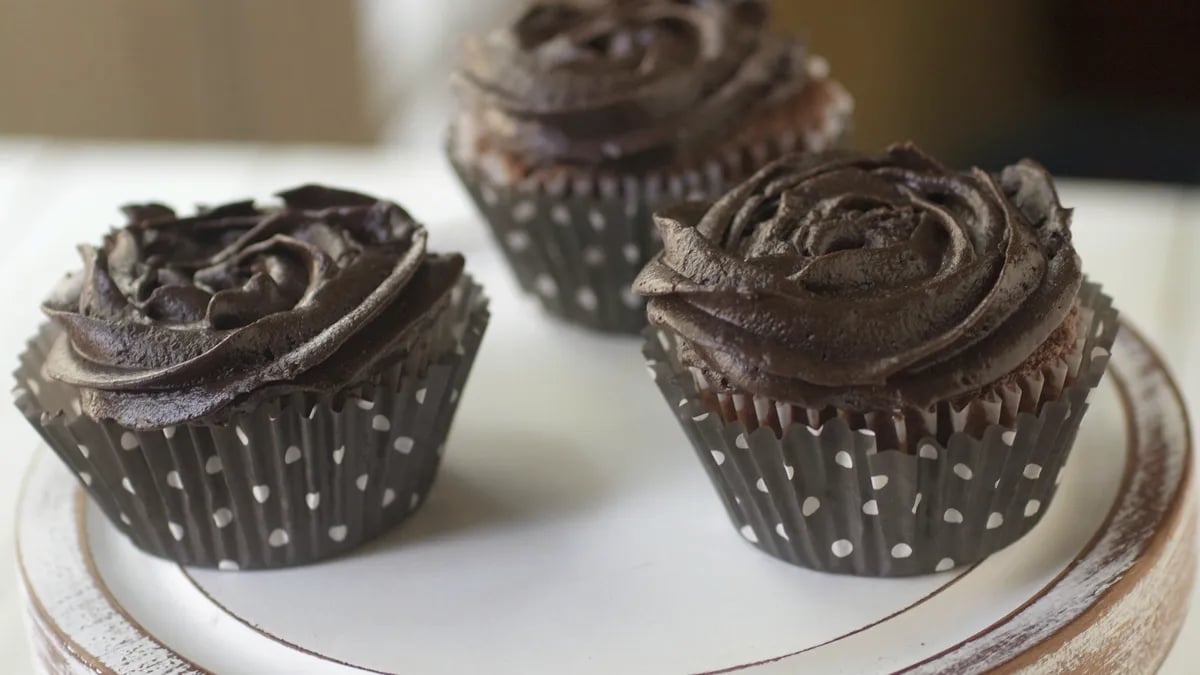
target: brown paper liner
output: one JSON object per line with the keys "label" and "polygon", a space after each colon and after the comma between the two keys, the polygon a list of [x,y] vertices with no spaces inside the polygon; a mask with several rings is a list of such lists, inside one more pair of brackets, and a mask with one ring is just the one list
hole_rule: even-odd
{"label": "brown paper liner", "polygon": [[597,174],[582,168],[565,168],[551,177],[537,176],[514,182],[499,178],[506,172],[489,168],[481,158],[466,159],[454,148],[453,133],[448,153],[452,166],[480,210],[524,291],[538,297],[546,311],[571,323],[602,332],[637,334],[646,326],[645,301],[630,288],[637,274],[662,246],[651,217],[654,211],[683,199],[717,199],[770,160],[797,150],[836,147],[847,132],[850,98],[839,85],[831,81],[827,85],[833,88],[831,108],[823,128],[810,130],[806,137],[794,132],[724,151],[721,155],[693,167],[634,175]]}
{"label": "brown paper liner", "polygon": [[296,393],[265,402],[249,412],[235,414],[223,424],[188,424],[151,431],[133,431],[108,420],[98,421],[80,413],[78,390],[43,375],[45,356],[59,329],[50,324],[43,327],[22,355],[15,394],[17,406],[50,447],[71,470],[112,523],[144,551],[186,565],[241,570],[303,565],[346,553],[402,522],[422,504],[434,481],[460,395],[488,322],[487,300],[480,287],[466,276],[453,291],[449,307],[429,328],[430,343],[424,372],[411,370],[412,357],[385,370],[367,384],[331,395]]}
{"label": "brown paper liner", "polygon": [[[692,374],[678,362],[676,338],[662,328],[647,329],[644,353],[654,379],[677,416],[739,533],[759,549],[785,561],[820,571],[867,576],[905,576],[943,571],[978,561],[1019,539],[1039,522],[1056,491],[1058,476],[1067,458],[1094,389],[1102,378],[1118,328],[1117,313],[1096,284],[1085,283],[1080,292],[1081,328],[1073,354],[1051,370],[1060,381],[1046,383],[1036,375],[994,400],[981,399],[929,416],[927,431],[914,435],[888,413],[824,416],[817,427],[810,426],[805,415],[793,415],[779,436],[767,423],[750,432],[742,421],[727,422],[706,407]],[[789,414],[757,402],[764,419]],[[938,433],[948,423],[950,434]]]}

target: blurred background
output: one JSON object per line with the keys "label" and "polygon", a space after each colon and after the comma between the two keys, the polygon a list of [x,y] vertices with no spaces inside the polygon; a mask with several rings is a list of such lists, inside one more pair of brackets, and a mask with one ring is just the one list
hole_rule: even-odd
{"label": "blurred background", "polygon": [[[171,0],[0,0],[0,134],[95,138],[247,141],[403,145],[436,143],[449,100],[446,83],[463,32],[479,30],[515,11],[521,0]],[[893,140],[913,139],[952,164],[992,167],[1022,156],[1037,156],[1058,175],[1200,183],[1200,58],[1194,40],[1200,32],[1200,4],[1181,0],[1137,3],[1124,0],[1008,0],[999,3],[932,0],[908,2],[776,0],[776,15],[785,27],[806,37],[812,51],[829,58],[833,73],[857,98],[855,145],[874,150]]]}

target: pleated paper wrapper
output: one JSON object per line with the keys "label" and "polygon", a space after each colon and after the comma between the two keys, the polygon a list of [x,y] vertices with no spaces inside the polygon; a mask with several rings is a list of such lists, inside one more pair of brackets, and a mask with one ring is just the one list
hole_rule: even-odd
{"label": "pleated paper wrapper", "polygon": [[452,292],[450,307],[430,327],[431,343],[423,376],[409,376],[412,359],[384,370],[369,383],[334,395],[292,394],[268,401],[221,424],[188,424],[151,431],[132,431],[109,420],[97,421],[81,414],[77,389],[45,377],[43,370],[46,354],[59,329],[46,324],[21,356],[15,395],[18,408],[84,487],[109,520],[143,551],[187,565],[242,570],[302,565],[347,553],[405,520],[423,503],[433,485],[459,399],[488,322],[487,300],[479,286],[466,277]]}
{"label": "pleated paper wrapper", "polygon": [[736,408],[753,411],[761,423],[748,425],[727,412],[734,406],[726,394],[716,405],[697,388],[698,378],[678,361],[676,337],[664,329],[647,328],[644,352],[650,371],[677,418],[740,536],[762,551],[790,563],[825,572],[870,576],[905,576],[940,572],[979,561],[1015,541],[1035,527],[1050,505],[1091,396],[1105,370],[1119,325],[1111,302],[1096,285],[1085,282],[1078,297],[1079,329],[1071,356],[988,396],[926,412],[924,424],[906,425],[901,417],[810,410],[764,400],[740,401]]}

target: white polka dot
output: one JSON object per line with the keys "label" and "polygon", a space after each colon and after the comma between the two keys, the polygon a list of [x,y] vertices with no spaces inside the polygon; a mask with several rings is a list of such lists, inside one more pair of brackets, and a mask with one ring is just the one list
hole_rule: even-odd
{"label": "white polka dot", "polygon": [[598,299],[595,292],[591,288],[583,287],[576,290],[575,298],[578,305],[583,309],[590,312],[595,311],[598,305]]}
{"label": "white polka dot", "polygon": [[750,525],[745,525],[740,528],[740,532],[743,537],[749,541],[753,543],[758,543],[758,538],[756,534]]}
{"label": "white polka dot", "polygon": [[252,493],[256,501],[260,503],[265,503],[269,498],[271,492],[269,486],[264,484],[252,486]]}
{"label": "white polka dot", "polygon": [[342,542],[346,537],[348,530],[347,525],[336,525],[331,527],[330,527],[328,532],[330,539],[336,542]]}
{"label": "white polka dot", "polygon": [[284,458],[285,464],[292,464],[298,461],[302,458],[302,452],[300,448],[293,445],[294,446],[289,446],[285,452]]}
{"label": "white polka dot", "polygon": [[911,509],[911,513],[916,514],[923,497],[922,493],[917,493],[914,499]]}
{"label": "white polka dot", "polygon": [[717,450],[712,450],[711,454],[714,460],[718,466],[723,465],[726,459],[725,453]]}
{"label": "white polka dot", "polygon": [[215,526],[219,529],[226,527],[233,519],[233,514],[230,509],[223,507],[213,512],[212,516]]}
{"label": "white polka dot", "polygon": [[168,528],[173,538],[178,541],[182,540],[185,534],[184,529],[180,524],[173,522],[168,522]]}
{"label": "white polka dot", "polygon": [[769,492],[767,487],[763,478],[759,478],[756,483],[756,487],[760,492],[767,493]]}
{"label": "white polka dot", "polygon": [[929,443],[924,443],[920,446],[918,454],[920,458],[934,460],[938,459],[939,453],[937,447]]}
{"label": "white polka dot", "polygon": [[892,547],[891,552],[892,557],[898,559],[904,559],[910,557],[913,551],[909,545],[904,543],[899,543]]}
{"label": "white polka dot", "polygon": [[249,439],[245,431],[239,426],[235,426],[235,431],[238,438],[242,445],[247,446],[249,445]]}
{"label": "white polka dot", "polygon": [[630,287],[626,287],[621,290],[621,299],[623,304],[628,308],[636,310],[641,308],[643,301],[641,297]]}
{"label": "white polka dot", "polygon": [[319,492],[310,492],[305,495],[305,500],[306,504],[310,510],[316,510],[319,506],[321,497]]}
{"label": "white polka dot", "polygon": [[369,475],[365,473],[358,476],[355,482],[356,486],[359,491],[365,491],[368,485],[369,479]]}
{"label": "white polka dot", "polygon": [[80,472],[79,476],[81,480],[85,485],[90,486],[93,480],[91,476],[88,472]]}
{"label": "white polka dot", "polygon": [[136,494],[135,490],[129,478],[127,477],[121,479],[121,484],[124,490],[125,490],[131,494]]}
{"label": "white polka dot", "polygon": [[835,454],[834,460],[837,465],[848,469],[853,468],[853,461],[851,455],[846,451],[840,451]]}
{"label": "white polka dot", "polygon": [[1016,436],[1016,432],[1011,430],[1008,430],[1001,433],[1001,441],[1005,444],[1011,446],[1014,441]]}
{"label": "white polka dot", "polygon": [[948,508],[944,513],[943,520],[948,523],[957,524],[961,524],[964,519],[962,513],[958,510],[954,508]]}
{"label": "white polka dot", "polygon": [[162,433],[166,439],[173,439],[176,433],[177,428],[174,426],[167,426],[162,429]]}
{"label": "white polka dot", "polygon": [[354,398],[353,401],[356,407],[362,410],[372,410],[375,406],[375,402],[361,398]]}
{"label": "white polka dot", "polygon": [[339,465],[343,462],[345,454],[345,446],[341,446],[335,450],[332,454],[332,458],[335,464]]}
{"label": "white polka dot", "polygon": [[403,454],[409,454],[412,450],[415,444],[414,439],[406,436],[398,436],[393,443],[394,450]]}
{"label": "white polka dot", "polygon": [[528,249],[531,243],[531,238],[529,234],[522,230],[516,230],[506,233],[505,240],[508,247],[515,252],[522,252]]}
{"label": "white polka dot", "polygon": [[843,539],[839,539],[831,544],[831,550],[834,555],[839,558],[844,558],[850,555],[853,551],[853,545],[849,540]]}
{"label": "white polka dot", "polygon": [[26,384],[29,390],[36,396],[40,394],[40,386],[36,379],[29,379]]}
{"label": "white polka dot", "polygon": [[634,244],[630,243],[623,246],[622,253],[627,263],[633,265],[641,262],[641,250]]}
{"label": "white polka dot", "polygon": [[816,437],[820,437],[823,427],[813,427],[806,424],[805,423],[804,427],[812,436]]}
{"label": "white polka dot", "polygon": [[785,540],[790,540],[784,528],[783,523],[780,523],[775,526],[775,530],[778,535]]}
{"label": "white polka dot", "polygon": [[530,201],[524,200],[516,203],[513,207],[512,213],[514,220],[521,224],[533,220],[537,212],[536,206]]}
{"label": "white polka dot", "polygon": [[973,472],[969,467],[962,463],[956,463],[953,468],[953,472],[959,477],[964,480],[971,480],[973,477]]}
{"label": "white polka dot", "polygon": [[222,462],[219,456],[213,455],[208,458],[205,463],[205,470],[207,474],[212,475],[222,472]]}
{"label": "white polka dot", "polygon": [[856,432],[865,437],[870,438],[874,438],[876,435],[874,431],[869,429],[861,429]]}
{"label": "white polka dot", "polygon": [[742,449],[749,449],[748,441],[744,433],[739,433],[735,439],[735,447]]}
{"label": "white polka dot", "polygon": [[648,372],[651,379],[655,381],[657,380],[657,374],[654,368],[647,366],[647,372]]}
{"label": "white polka dot", "polygon": [[873,516],[879,514],[879,510],[877,500],[872,499],[865,502],[862,506],[862,510],[864,514]]}
{"label": "white polka dot", "polygon": [[270,534],[268,538],[268,544],[273,547],[277,548],[287,545],[290,541],[290,537],[287,531],[280,529],[275,529]]}
{"label": "white polka dot", "polygon": [[180,476],[178,472],[174,470],[167,472],[166,478],[166,482],[169,487],[179,490],[182,490],[183,488]]}
{"label": "white polka dot", "polygon": [[1024,517],[1031,517],[1037,514],[1040,510],[1041,504],[1039,500],[1035,499],[1031,499],[1026,503],[1024,510]]}
{"label": "white polka dot", "polygon": [[568,208],[562,204],[555,204],[551,209],[551,219],[557,224],[565,226],[570,224],[572,220],[571,214]]}
{"label": "white polka dot", "polygon": [[418,389],[415,393],[415,399],[418,404],[423,404],[425,401],[427,393],[427,388],[422,388]]}
{"label": "white polka dot", "polygon": [[1028,479],[1035,480],[1039,478],[1042,472],[1042,468],[1040,465],[1033,463],[1028,463],[1023,470],[1023,476]]}
{"label": "white polka dot", "polygon": [[390,431],[391,427],[391,422],[385,415],[375,415],[372,419],[372,427],[375,431],[384,432]]}
{"label": "white polka dot", "polygon": [[888,484],[889,480],[888,476],[884,475],[875,475],[871,477],[871,482],[873,489],[878,490],[882,489]]}
{"label": "white polka dot", "polygon": [[386,507],[385,508],[394,502],[396,498],[396,492],[391,488],[387,488],[383,493],[381,503],[382,507]]}
{"label": "white polka dot", "polygon": [[219,571],[238,571],[240,567],[237,562],[228,559],[224,559],[219,561],[218,566]]}
{"label": "white polka dot", "polygon": [[707,419],[711,415],[707,411],[692,417],[693,422],[702,422]]}
{"label": "white polka dot", "polygon": [[499,200],[496,190],[489,185],[485,184],[480,187],[480,197],[484,203],[490,206],[494,206]]}
{"label": "white polka dot", "polygon": [[790,481],[794,477],[795,473],[795,470],[793,466],[784,464],[784,467],[787,477]]}
{"label": "white polka dot", "polygon": [[939,572],[943,572],[952,569],[955,565],[954,561],[950,558],[943,558],[936,564],[935,571]]}
{"label": "white polka dot", "polygon": [[1064,467],[1060,468],[1055,477],[1054,484],[1056,487],[1060,485],[1062,480],[1062,476]]}
{"label": "white polka dot", "polygon": [[816,497],[810,496],[803,501],[801,508],[801,512],[803,516],[808,517],[815,513],[820,508],[821,504],[820,500]]}
{"label": "white polka dot", "polygon": [[313,405],[306,415],[307,419],[311,420],[315,419],[318,409],[319,405]]}
{"label": "white polka dot", "polygon": [[125,450],[133,450],[139,446],[139,441],[133,433],[127,431],[123,433],[120,438],[120,445]]}
{"label": "white polka dot", "polygon": [[131,521],[128,515],[123,512],[119,514],[120,521],[129,527],[131,525]]}
{"label": "white polka dot", "polygon": [[989,530],[998,528],[1004,523],[1003,515],[997,512],[992,512],[989,516],[985,526]]}
{"label": "white polka dot", "polygon": [[994,490],[999,488],[1000,480],[998,477],[997,480],[993,482],[993,486]]}
{"label": "white polka dot", "polygon": [[601,266],[604,262],[605,258],[603,250],[599,247],[595,246],[587,246],[582,253],[584,262],[589,266],[594,267]]}
{"label": "white polka dot", "polygon": [[88,447],[80,443],[77,447],[82,457],[88,458],[90,454],[90,451]]}
{"label": "white polka dot", "polygon": [[542,274],[537,277],[534,282],[535,287],[538,293],[547,298],[553,298],[557,296],[558,292],[558,288],[557,284],[553,278],[546,274]]}
{"label": "white polka dot", "polygon": [[414,492],[410,497],[409,504],[410,510],[415,509],[420,502],[420,495]]}
{"label": "white polka dot", "polygon": [[594,209],[589,211],[588,216],[589,221],[593,229],[599,232],[605,229],[606,224],[606,220],[603,213],[602,213]]}
{"label": "white polka dot", "polygon": [[1105,348],[1101,346],[1095,346],[1092,351],[1092,359],[1098,359],[1096,358],[1106,357],[1109,355],[1109,351]]}

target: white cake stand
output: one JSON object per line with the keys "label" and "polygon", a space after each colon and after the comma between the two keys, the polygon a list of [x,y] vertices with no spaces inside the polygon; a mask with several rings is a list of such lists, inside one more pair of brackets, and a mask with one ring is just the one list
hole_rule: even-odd
{"label": "white cake stand", "polygon": [[1041,524],[1018,543],[973,567],[928,577],[893,580],[829,576],[790,566],[754,550],[733,530],[670,412],[645,374],[636,342],[590,336],[530,317],[527,307],[500,308],[466,392],[441,476],[426,505],[406,526],[348,558],[307,568],[251,573],[188,570],[140,553],[106,522],[49,452],[42,453],[27,478],[18,525],[19,562],[39,664],[46,672],[192,673],[410,673],[807,672],[811,673],[1029,671],[1152,672],[1166,655],[1184,616],[1195,567],[1191,443],[1183,402],[1157,354],[1127,325],[1116,343],[1111,372],[1095,396],[1059,492]]}

